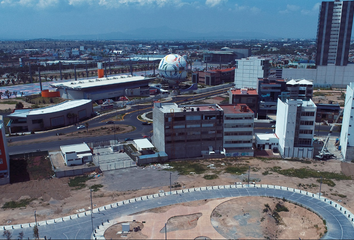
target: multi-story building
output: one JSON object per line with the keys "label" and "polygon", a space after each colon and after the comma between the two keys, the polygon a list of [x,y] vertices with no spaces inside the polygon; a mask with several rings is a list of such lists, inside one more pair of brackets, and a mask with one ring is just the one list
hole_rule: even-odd
{"label": "multi-story building", "polygon": [[313,93],[313,83],[310,81],[303,79],[293,79],[287,82],[286,83],[286,92],[288,92],[288,94],[287,98],[292,99],[298,99],[307,100],[312,99]]}
{"label": "multi-story building", "polygon": [[258,82],[259,86],[258,87],[258,98],[259,102],[258,107],[258,118],[260,119],[267,118],[267,115],[276,115],[277,105],[277,101],[280,96],[286,89],[286,82],[282,79],[274,80],[276,79],[265,79],[261,78]]}
{"label": "multi-story building", "polygon": [[223,149],[223,109],[216,104],[202,105],[192,105],[180,106],[175,103],[163,103],[157,102],[154,104],[153,115],[153,134],[152,141],[154,145],[159,151],[166,152],[170,159],[186,158],[212,154],[221,153]]}
{"label": "multi-story building", "polygon": [[6,138],[4,124],[2,115],[0,115],[0,185],[2,185],[10,183],[10,160],[7,148],[7,140]]}
{"label": "multi-story building", "polygon": [[277,112],[276,118],[277,120],[275,131],[276,134],[279,139],[279,151],[283,158],[313,158],[313,139],[315,127],[316,107],[312,100],[307,101],[288,99],[285,101],[278,99]]}
{"label": "multi-story building", "polygon": [[255,116],[257,116],[258,110],[258,94],[256,89],[252,89],[242,88],[241,89],[237,88],[233,88],[228,91],[229,95],[229,104],[241,104],[239,103],[245,104],[252,110]]}
{"label": "multi-story building", "polygon": [[254,156],[253,143],[254,117],[253,111],[245,104],[238,104],[236,105],[220,105],[224,112],[223,125],[223,144],[225,156]]}
{"label": "multi-story building", "polygon": [[[340,105],[338,104],[323,104],[317,103],[316,105],[317,107],[316,122],[328,121],[328,123],[333,123],[338,116],[338,115],[340,112]],[[338,119],[338,123],[342,122],[341,119]]]}
{"label": "multi-story building", "polygon": [[354,1],[344,1],[337,0],[333,1],[325,1],[321,3],[317,34],[317,44],[316,65],[329,65],[346,66],[348,62],[348,58],[352,29],[354,6]]}
{"label": "multi-story building", "polygon": [[353,133],[354,125],[354,83],[352,82],[347,88],[346,94],[345,105],[343,115],[342,125],[341,129],[340,140],[341,152],[344,160],[349,161],[354,160],[354,131]]}
{"label": "multi-story building", "polygon": [[214,86],[212,85],[217,85],[229,82],[234,82],[235,68],[228,68],[226,69],[220,69],[204,71],[199,71],[192,74],[192,82],[195,83],[199,83]]}
{"label": "multi-story building", "polygon": [[235,70],[235,87],[238,88],[250,88],[257,89],[258,87],[258,78],[268,78],[270,69],[270,64],[268,59],[257,57],[250,57],[246,58],[238,59],[236,61],[237,68]]}

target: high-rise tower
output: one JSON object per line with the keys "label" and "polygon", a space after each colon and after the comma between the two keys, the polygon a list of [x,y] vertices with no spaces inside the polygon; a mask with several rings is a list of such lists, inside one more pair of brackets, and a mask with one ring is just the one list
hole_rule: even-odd
{"label": "high-rise tower", "polygon": [[317,44],[316,65],[326,65],[333,64],[339,66],[345,66],[348,62],[348,55],[349,51],[352,28],[354,8],[354,1],[345,1],[335,0],[334,2],[330,1],[322,2],[320,9],[319,19],[317,33]]}

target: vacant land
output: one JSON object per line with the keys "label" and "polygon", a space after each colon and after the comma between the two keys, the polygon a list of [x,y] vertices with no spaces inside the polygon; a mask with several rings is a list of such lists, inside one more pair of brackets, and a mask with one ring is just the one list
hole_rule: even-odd
{"label": "vacant land", "polygon": [[[96,185],[97,191],[93,193],[93,200],[95,207],[138,196],[156,193],[160,190],[169,191],[169,175],[166,170],[166,181],[160,181],[162,173],[158,165],[153,165],[143,168],[124,169],[117,171],[115,175],[120,175],[124,173],[125,178],[119,178],[120,184],[116,184],[118,178],[112,178],[113,173],[109,172],[98,178],[87,179],[84,186],[80,189],[68,185],[70,178],[39,180],[15,183],[10,185],[0,186],[0,207],[11,201],[18,201],[22,199],[33,199],[25,209],[14,208],[14,210],[8,209],[0,212],[1,224],[6,224],[9,220],[11,224],[33,222],[33,210],[37,211],[40,220],[49,219],[70,214],[74,214],[81,209],[87,209],[90,205],[89,188]],[[251,166],[250,177],[251,181],[257,181],[263,184],[271,184],[299,188],[315,193],[319,192],[319,178],[309,176],[293,175],[296,169],[302,174],[304,168],[323,174],[322,194],[330,199],[338,201],[354,213],[354,197],[353,180],[340,179],[347,177],[342,174],[341,162],[334,160],[325,162],[313,161],[294,161],[245,158],[241,159],[222,159],[182,162],[173,162],[177,169],[177,165],[186,165],[187,169],[181,170],[180,175],[173,174],[174,189],[179,189],[202,186],[232,184],[236,182],[247,181],[248,175],[243,166]],[[205,179],[204,175],[216,175],[217,178],[210,180]],[[237,167],[237,172],[226,173],[226,169]],[[328,185],[324,180],[327,179],[334,183],[335,187]],[[129,184],[138,174],[139,178],[134,184]],[[124,189],[118,186],[129,186]],[[285,174],[278,171],[284,170]]]}

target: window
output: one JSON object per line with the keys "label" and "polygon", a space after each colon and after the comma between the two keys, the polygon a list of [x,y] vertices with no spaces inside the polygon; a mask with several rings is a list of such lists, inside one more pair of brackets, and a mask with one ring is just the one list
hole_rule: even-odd
{"label": "window", "polygon": [[33,121],[32,119],[32,124],[39,124],[43,123],[43,119],[34,119]]}
{"label": "window", "polygon": [[187,128],[199,128],[200,126],[200,124],[187,124]]}
{"label": "window", "polygon": [[300,125],[312,125],[315,123],[312,121],[300,121]]}
{"label": "window", "polygon": [[185,125],[174,125],[173,128],[176,129],[185,128]]}
{"label": "window", "polygon": [[202,124],[202,127],[214,127],[214,124]]}
{"label": "window", "polygon": [[203,118],[205,120],[212,120],[216,119],[216,116],[214,115],[204,115]]}
{"label": "window", "polygon": [[3,164],[3,160],[4,159],[0,158],[0,164]]}
{"label": "window", "polygon": [[314,112],[303,112],[302,111],[301,116],[314,116]]}
{"label": "window", "polygon": [[174,117],[174,121],[185,121],[185,116],[180,116],[182,117]]}
{"label": "window", "polygon": [[186,116],[186,120],[201,120],[201,115],[188,115],[190,116]]}
{"label": "window", "polygon": [[313,131],[311,130],[299,130],[299,133],[302,134],[312,134]]}

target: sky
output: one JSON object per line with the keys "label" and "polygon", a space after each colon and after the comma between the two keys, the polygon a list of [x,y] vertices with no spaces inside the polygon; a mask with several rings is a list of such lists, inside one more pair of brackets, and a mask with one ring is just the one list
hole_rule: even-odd
{"label": "sky", "polygon": [[168,27],[173,29],[199,33],[226,31],[231,32],[258,32],[281,38],[316,38],[317,25],[320,1],[311,0],[188,0],[0,0],[0,39],[17,38],[15,39],[53,38],[64,35],[83,35],[116,32],[125,32],[141,28],[151,28]]}

